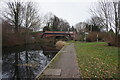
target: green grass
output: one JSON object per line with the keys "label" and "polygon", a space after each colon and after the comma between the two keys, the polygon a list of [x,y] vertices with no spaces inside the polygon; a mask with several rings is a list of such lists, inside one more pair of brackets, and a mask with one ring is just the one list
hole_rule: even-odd
{"label": "green grass", "polygon": [[74,40],[70,40],[66,42],[69,44],[74,43],[76,42]]}
{"label": "green grass", "polygon": [[96,43],[98,42],[85,43],[75,42],[75,46],[77,54],[78,63],[80,68],[81,76],[83,78],[118,78],[118,49],[117,47],[107,46],[107,43],[103,42]]}

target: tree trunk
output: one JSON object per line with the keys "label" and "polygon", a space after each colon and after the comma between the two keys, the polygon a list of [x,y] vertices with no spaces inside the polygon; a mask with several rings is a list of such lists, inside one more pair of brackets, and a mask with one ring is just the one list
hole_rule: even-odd
{"label": "tree trunk", "polygon": [[119,0],[118,7],[118,18],[119,22],[118,23],[119,27],[118,34],[120,31],[120,2]]}

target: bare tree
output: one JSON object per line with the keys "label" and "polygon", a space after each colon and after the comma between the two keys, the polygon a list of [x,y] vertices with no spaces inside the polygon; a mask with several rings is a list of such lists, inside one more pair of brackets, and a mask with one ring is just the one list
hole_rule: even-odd
{"label": "bare tree", "polygon": [[[120,31],[120,0],[118,4],[118,19],[119,21],[118,24],[119,24],[119,31]],[[120,33],[120,32],[119,33]]]}
{"label": "bare tree", "polygon": [[92,15],[95,15],[102,18],[103,19],[103,23],[102,23],[105,28],[106,28],[106,29],[108,33],[109,29],[114,28],[117,36],[118,32],[119,34],[119,30],[118,23],[119,25],[118,20],[118,0],[114,1],[115,0],[111,1],[106,0],[102,0],[98,3],[98,7],[97,8],[93,8],[91,9]]}
{"label": "bare tree", "polygon": [[60,31],[68,31],[68,30],[70,27],[69,23],[65,20],[61,19],[60,19],[58,27]]}
{"label": "bare tree", "polygon": [[4,16],[6,19],[10,21],[11,25],[12,25],[16,28],[15,29],[16,34],[21,26],[23,19],[23,5],[22,7],[23,2],[17,1],[11,1],[7,3],[8,11],[7,10]]}
{"label": "bare tree", "polygon": [[[92,16],[89,22],[88,26],[93,28],[92,29],[91,31],[98,31],[102,30],[103,27],[101,26],[103,26],[102,21],[103,23],[103,19],[101,17],[93,16]],[[90,25],[89,26],[89,24],[90,24]]]}
{"label": "bare tree", "polygon": [[43,29],[45,32],[46,30],[53,31],[68,31],[68,27],[69,29],[70,27],[69,23],[65,20],[62,19],[58,17],[52,13],[47,13],[44,17],[44,21],[45,27]]}
{"label": "bare tree", "polygon": [[91,18],[90,22],[94,25],[100,26],[101,24],[102,26],[102,18],[95,16],[91,17]]}
{"label": "bare tree", "polygon": [[80,22],[75,25],[75,26],[78,33],[78,34],[82,33],[86,31],[86,23],[84,22]]}
{"label": "bare tree", "polygon": [[51,26],[53,31],[58,31],[59,29],[58,28],[60,21],[60,20],[55,14],[52,20],[52,26]]}
{"label": "bare tree", "polygon": [[105,27],[107,32],[108,32],[110,27],[111,27],[110,17],[111,11],[111,2],[107,2],[107,0],[102,0],[98,2],[98,6],[95,7],[97,8],[92,8],[90,9],[93,16],[97,16],[103,19],[102,25]]}
{"label": "bare tree", "polygon": [[23,2],[17,0],[13,0],[15,1],[11,1],[7,2],[8,9],[9,10],[5,11],[5,13],[4,17],[8,20],[10,21],[11,25],[15,26],[15,30],[17,33],[20,27],[25,27],[29,29],[30,29],[30,28],[35,30],[39,30],[41,22],[41,20],[39,16],[38,11],[35,7],[33,3],[34,2],[25,2],[27,3]]}
{"label": "bare tree", "polygon": [[118,35],[119,31],[119,25],[118,22],[119,24],[118,20],[119,22],[118,18],[119,20],[118,15],[118,2],[113,2],[114,10],[113,8],[114,12],[114,16],[115,28],[116,35]]}
{"label": "bare tree", "polygon": [[44,17],[43,22],[45,26],[51,26],[52,21],[51,20],[52,17],[53,19],[54,15],[52,12],[50,12],[44,15]]}
{"label": "bare tree", "polygon": [[24,26],[29,29],[31,29],[29,28],[36,30],[34,31],[39,30],[41,24],[41,20],[39,15],[38,12],[38,11],[35,7],[33,2],[27,2],[25,5],[24,12],[25,16],[24,14],[24,21],[25,19]]}

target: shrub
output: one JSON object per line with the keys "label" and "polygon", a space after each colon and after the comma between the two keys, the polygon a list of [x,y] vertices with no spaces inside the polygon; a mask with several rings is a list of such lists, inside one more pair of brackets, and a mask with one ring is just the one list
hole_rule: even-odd
{"label": "shrub", "polygon": [[84,35],[80,35],[79,39],[80,41],[84,41]]}
{"label": "shrub", "polygon": [[17,45],[24,44],[24,39],[20,38],[22,37],[17,34],[4,34],[2,37],[2,45],[5,46],[12,46]]}
{"label": "shrub", "polygon": [[33,43],[38,40],[35,38],[33,38],[33,36],[29,34],[28,35],[24,34],[20,34],[10,33],[5,33],[3,34],[2,35],[2,46],[9,46],[7,47],[12,46],[21,45],[26,44]]}
{"label": "shrub", "polygon": [[120,35],[116,36],[115,34],[113,35],[109,35],[108,38],[107,36],[105,41],[108,43],[109,46],[115,46],[120,47]]}
{"label": "shrub", "polygon": [[85,34],[83,33],[78,33],[80,34],[76,35],[76,40],[79,41],[84,41],[84,38]]}
{"label": "shrub", "polygon": [[96,32],[92,32],[88,34],[86,38],[86,41],[90,42],[94,42],[97,41],[97,34],[98,36],[98,40],[100,41],[104,41],[105,33]]}
{"label": "shrub", "polygon": [[66,45],[66,42],[62,41],[58,41],[58,43],[57,41],[55,45],[57,49],[61,49],[62,47]]}
{"label": "shrub", "polygon": [[120,48],[120,35],[118,36],[117,37],[114,33],[108,32],[110,33],[102,32],[92,32],[88,34],[86,40],[89,42],[93,42],[97,41],[97,33],[98,35],[98,39],[99,41],[103,41],[107,42],[109,46],[119,46]]}

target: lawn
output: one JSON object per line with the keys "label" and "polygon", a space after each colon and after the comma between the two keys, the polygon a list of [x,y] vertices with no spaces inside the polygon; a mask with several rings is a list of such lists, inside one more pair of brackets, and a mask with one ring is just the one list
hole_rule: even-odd
{"label": "lawn", "polygon": [[82,78],[118,78],[118,49],[117,47],[107,46],[107,43],[103,42],[92,42],[86,43],[74,42],[75,44],[75,46],[77,54],[78,63],[80,68],[80,72],[81,72],[80,74]]}

